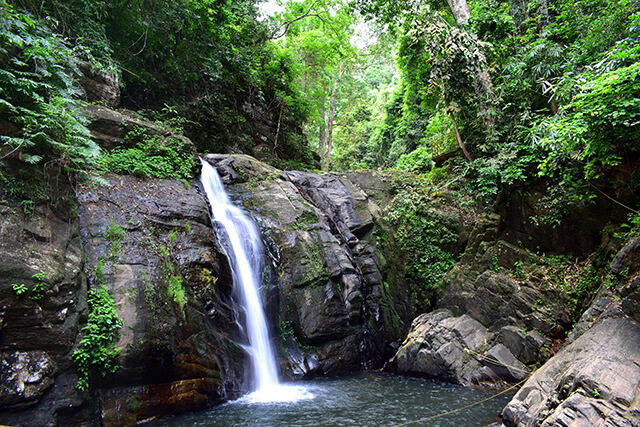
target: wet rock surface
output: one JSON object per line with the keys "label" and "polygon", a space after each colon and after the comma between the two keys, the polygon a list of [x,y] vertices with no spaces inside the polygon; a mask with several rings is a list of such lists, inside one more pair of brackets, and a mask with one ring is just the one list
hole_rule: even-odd
{"label": "wet rock surface", "polygon": [[[400,279],[392,294],[383,285],[384,279],[396,265],[396,259],[381,259],[382,250],[375,243],[375,231],[385,227],[381,217],[382,208],[391,198],[389,187],[391,177],[375,172],[321,175],[304,172],[282,172],[247,156],[209,155],[205,158],[217,168],[236,202],[251,214],[262,228],[275,263],[273,286],[277,288],[270,312],[271,324],[280,326],[274,333],[289,361],[287,370],[297,376],[338,375],[380,365],[393,351],[391,345],[409,325],[408,290]],[[392,247],[383,250],[394,252]]]}
{"label": "wet rock surface", "polygon": [[[115,348],[120,349],[120,370],[102,380],[101,390],[103,404],[102,421],[105,426],[147,418],[152,408],[162,408],[162,414],[201,409],[234,396],[243,388],[244,353],[231,337],[235,329],[230,273],[225,259],[217,249],[206,202],[194,187],[186,188],[182,182],[107,175],[108,185],[84,185],[78,187],[77,195],[80,205],[81,233],[87,257],[87,269],[92,286],[99,286],[96,270],[101,269],[104,284],[114,298],[116,311],[123,322]],[[128,408],[126,412],[107,409],[121,404]],[[140,405],[123,405],[134,395]],[[171,394],[171,389],[184,389],[184,393]],[[165,391],[156,395],[153,390]]]}
{"label": "wet rock surface", "polygon": [[6,183],[0,183],[0,197],[4,201],[0,206],[0,381],[0,424],[34,426],[70,422],[77,413],[87,417],[84,395],[75,388],[78,377],[70,357],[78,340],[82,321],[86,318],[86,281],[83,271],[83,252],[79,232],[77,215],[74,215],[73,190],[64,175],[47,175],[37,168],[9,163],[12,169],[0,171],[7,176],[15,176],[17,181],[23,174],[30,176],[32,185],[47,195],[47,199],[31,204],[12,198]]}

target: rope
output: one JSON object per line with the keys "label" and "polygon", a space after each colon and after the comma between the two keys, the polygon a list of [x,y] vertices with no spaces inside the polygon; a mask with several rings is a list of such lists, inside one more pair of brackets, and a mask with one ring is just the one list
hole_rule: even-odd
{"label": "rope", "polygon": [[434,419],[453,414],[473,407],[488,401],[508,392],[517,387],[518,387],[528,380],[528,377],[516,384],[494,395],[482,400],[466,406],[459,408],[443,413],[413,421],[403,423],[394,425],[391,427],[401,427],[417,423]]}
{"label": "rope", "polygon": [[524,369],[516,366],[506,364],[497,360],[497,359],[491,357],[469,349],[464,349],[464,351],[470,354],[479,359],[484,360],[492,364],[496,365],[500,365],[506,368],[516,370],[528,374],[532,371],[528,368]]}

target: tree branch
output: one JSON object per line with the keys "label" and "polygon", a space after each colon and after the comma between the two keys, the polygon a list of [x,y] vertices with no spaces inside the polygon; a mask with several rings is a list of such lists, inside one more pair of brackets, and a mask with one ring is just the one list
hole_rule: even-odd
{"label": "tree branch", "polygon": [[353,135],[357,136],[356,132],[355,132],[349,127],[345,124],[341,123],[334,123],[334,126],[340,126],[344,127]]}
{"label": "tree branch", "polygon": [[[315,0],[304,14],[299,16],[280,25],[277,29],[273,31],[269,39],[277,39],[285,36],[287,31],[291,24],[298,21],[310,16],[315,17],[319,19],[323,22],[325,21],[317,14],[311,12],[318,0]],[[282,34],[277,33],[284,27]]]}

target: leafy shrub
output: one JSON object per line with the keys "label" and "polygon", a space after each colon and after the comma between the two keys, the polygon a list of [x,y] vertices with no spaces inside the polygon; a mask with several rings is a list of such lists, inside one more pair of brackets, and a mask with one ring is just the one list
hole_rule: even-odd
{"label": "leafy shrub", "polygon": [[64,167],[77,172],[93,166],[100,151],[98,146],[91,140],[86,119],[80,110],[82,105],[77,98],[80,93],[72,74],[78,73],[76,52],[60,37],[52,32],[48,26],[26,14],[15,11],[2,1],[1,11],[3,22],[0,38],[0,102],[0,120],[9,122],[9,131],[0,136],[0,141],[20,153],[23,160],[30,163],[36,163],[43,160],[54,161]]}
{"label": "leafy shrub", "polygon": [[399,177],[395,183],[397,193],[387,210],[386,219],[394,225],[396,239],[399,247],[403,249],[405,278],[409,283],[413,285],[412,294],[417,303],[422,305],[422,309],[427,309],[429,299],[437,291],[440,280],[455,262],[453,253],[446,249],[457,242],[456,225],[451,219],[433,209],[433,202],[429,196],[428,188],[424,182],[406,177]]}
{"label": "leafy shrub", "polygon": [[131,143],[136,144],[129,148],[117,148],[102,156],[102,162],[106,169],[118,174],[130,174],[138,176],[149,176],[159,178],[186,179],[192,179],[192,169],[195,163],[195,159],[192,151],[192,147],[184,138],[173,136],[165,137],[158,135],[147,135],[140,127],[128,133],[124,144]]}
{"label": "leafy shrub", "polygon": [[408,154],[405,154],[400,157],[396,163],[395,167],[398,169],[404,170],[416,173],[425,173],[431,170],[432,164],[431,154],[429,150],[422,146]]}
{"label": "leafy shrub", "polygon": [[103,377],[107,374],[116,372],[119,367],[118,357],[121,349],[116,349],[114,344],[118,336],[118,329],[122,327],[122,322],[115,310],[115,303],[104,283],[103,265],[101,261],[96,268],[94,286],[89,290],[87,299],[89,314],[87,325],[82,330],[84,336],[80,342],[79,349],[74,352],[72,357],[78,368],[79,373],[78,388],[84,391],[88,386],[90,370],[95,368]]}

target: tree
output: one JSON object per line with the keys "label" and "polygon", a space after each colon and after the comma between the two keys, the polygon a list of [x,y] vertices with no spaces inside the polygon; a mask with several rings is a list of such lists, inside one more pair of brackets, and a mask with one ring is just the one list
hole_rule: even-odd
{"label": "tree", "polygon": [[291,1],[285,4],[285,12],[279,16],[274,35],[287,35],[279,44],[281,49],[297,57],[299,66],[298,88],[309,98],[311,109],[310,119],[306,126],[308,136],[315,141],[323,159],[325,168],[329,167],[333,145],[333,133],[340,102],[337,95],[341,79],[353,66],[356,60],[355,48],[351,45],[350,38],[352,31],[353,17],[349,14],[345,3],[338,1],[331,2],[324,0],[308,0],[301,2]]}

